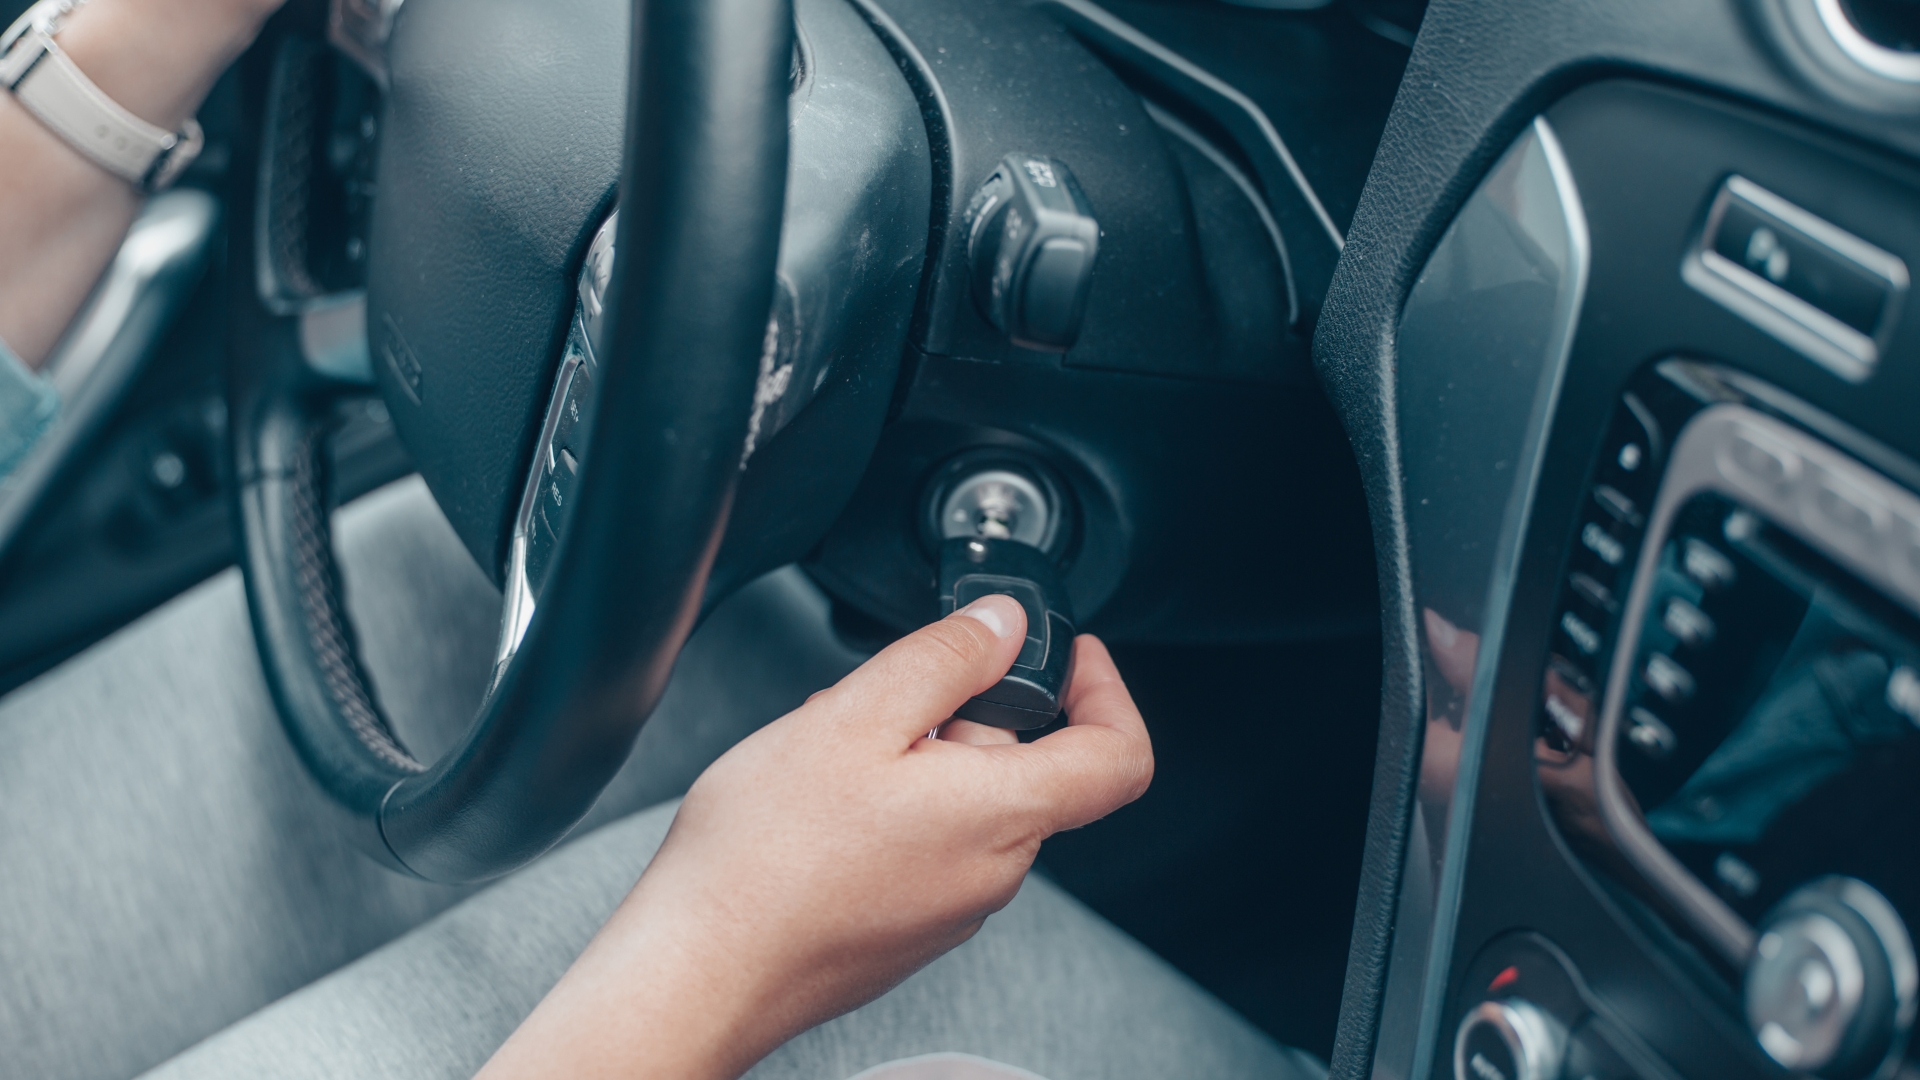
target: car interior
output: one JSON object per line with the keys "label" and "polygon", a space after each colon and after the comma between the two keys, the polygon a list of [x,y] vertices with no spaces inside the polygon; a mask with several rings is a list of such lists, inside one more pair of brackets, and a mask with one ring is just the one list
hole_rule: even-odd
{"label": "car interior", "polygon": [[[0,876],[82,895],[88,866],[141,863],[156,837],[192,827],[129,807],[123,837],[42,854],[69,782],[39,762],[84,753],[97,790],[151,766],[137,698],[116,694],[110,662],[177,665],[180,700],[274,720],[225,740],[207,813],[247,815],[249,789],[297,785],[305,812],[262,818],[220,871],[274,881],[275,904],[316,911],[310,941],[264,945],[255,912],[219,909],[126,939],[120,998],[67,1002],[16,983],[0,1075],[132,1077],[602,824],[679,795],[727,748],[983,587],[1019,598],[1030,634],[1013,672],[958,713],[1035,737],[1055,728],[1075,631],[1106,640],[1152,731],[1157,776],[1137,804],[1045,843],[1035,869],[1280,1043],[1318,1055],[1341,1080],[1670,1080],[1907,1077],[1920,988],[1917,769],[1920,765],[1920,422],[1920,326],[1901,322],[1920,236],[1920,3],[1894,0],[751,0],[659,47],[625,0],[292,0],[200,110],[208,144],[174,189],[152,198],[48,364],[62,419],[0,487]],[[83,683],[116,723],[84,736],[22,727],[23,704]],[[223,982],[220,956],[295,947],[279,981]],[[127,1018],[63,1074],[31,1065],[44,1047],[90,1040],[81,1015]],[[327,870],[299,863],[294,836],[325,836]],[[0,983],[29,932],[0,926]]]}

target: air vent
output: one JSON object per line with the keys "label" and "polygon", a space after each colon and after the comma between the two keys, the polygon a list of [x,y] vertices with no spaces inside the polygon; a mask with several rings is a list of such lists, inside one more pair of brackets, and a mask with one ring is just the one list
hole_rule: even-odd
{"label": "air vent", "polygon": [[1815,0],[1814,4],[1823,27],[1847,58],[1874,75],[1904,83],[1920,84],[1920,0]]}

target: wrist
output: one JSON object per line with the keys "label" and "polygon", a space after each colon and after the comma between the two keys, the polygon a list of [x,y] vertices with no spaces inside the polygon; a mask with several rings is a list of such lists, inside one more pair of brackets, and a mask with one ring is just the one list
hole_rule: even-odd
{"label": "wrist", "polygon": [[275,6],[257,0],[195,0],[183,3],[166,0],[91,0],[68,15],[57,37],[61,47],[100,90],[137,117],[165,130],[176,130],[195,114],[214,82],[253,39]]}
{"label": "wrist", "polygon": [[683,1080],[729,1080],[742,1074],[789,1036],[774,988],[793,994],[797,980],[779,976],[776,958],[763,952],[744,956],[727,930],[734,920],[723,904],[677,902],[678,898],[650,895],[645,881],[607,924],[600,968],[632,990],[635,1007],[628,1014],[648,1018],[626,1046],[617,1048],[614,1060],[631,1068],[635,1077]]}
{"label": "wrist", "polygon": [[770,983],[764,957],[738,956],[715,926],[727,922],[726,913],[707,908],[694,912],[651,891],[644,879],[546,998],[479,1074],[476,1080],[513,1080],[550,1076],[619,1076],[632,1080],[734,1080],[790,1034],[773,1019],[778,1013],[761,990]]}

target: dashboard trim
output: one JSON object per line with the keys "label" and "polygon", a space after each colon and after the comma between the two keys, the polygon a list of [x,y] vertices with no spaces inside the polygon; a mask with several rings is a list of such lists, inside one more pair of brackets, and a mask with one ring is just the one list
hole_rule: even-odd
{"label": "dashboard trim", "polygon": [[[1701,411],[1681,430],[1650,517],[1609,672],[1595,744],[1597,794],[1603,820],[1621,851],[1731,964],[1743,967],[1754,945],[1754,929],[1681,864],[1652,834],[1618,770],[1617,739],[1659,560],[1680,511],[1694,496],[1708,491],[1727,495],[1765,513],[1769,520],[1920,613],[1920,567],[1897,557],[1900,550],[1920,551],[1920,498],[1803,431],[1741,404],[1720,403]],[[1869,537],[1847,536],[1823,517],[1816,503],[1821,492],[1843,486],[1862,503],[1874,530]],[[1735,450],[1744,443],[1778,455],[1784,480],[1770,483],[1741,468]]]}
{"label": "dashboard trim", "polygon": [[[1474,802],[1505,629],[1548,439],[1586,291],[1591,252],[1585,212],[1569,165],[1548,120],[1539,116],[1528,125],[1483,180],[1434,251],[1427,266],[1441,265],[1475,219],[1468,214],[1477,204],[1490,211],[1505,244],[1524,236],[1544,253],[1563,245],[1565,261],[1552,296],[1552,311],[1543,352],[1510,358],[1518,374],[1534,371],[1533,398],[1522,437],[1513,446],[1481,446],[1484,456],[1501,456],[1512,469],[1490,462],[1497,484],[1510,477],[1510,492],[1490,546],[1493,552],[1471,683],[1453,765],[1431,737],[1421,749],[1420,782],[1396,910],[1393,946],[1371,1074],[1379,1080],[1429,1076],[1438,1052]],[[1529,164],[1543,171],[1550,184],[1550,206],[1534,205],[1516,192],[1495,196],[1495,178]],[[1443,824],[1437,858],[1429,854],[1432,841],[1423,802]],[[1416,602],[1431,613],[1425,594],[1433,584],[1416,572]],[[1432,641],[1424,638],[1419,646],[1429,666],[1437,665]],[[1499,343],[1464,342],[1455,347],[1485,353]]]}

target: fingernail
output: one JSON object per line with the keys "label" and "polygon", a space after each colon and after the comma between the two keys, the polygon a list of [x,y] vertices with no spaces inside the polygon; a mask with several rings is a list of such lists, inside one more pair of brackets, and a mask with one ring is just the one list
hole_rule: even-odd
{"label": "fingernail", "polygon": [[972,619],[985,626],[998,638],[1006,638],[1014,634],[1014,622],[1010,608],[1017,606],[1017,601],[1002,595],[995,594],[978,599],[954,614]]}

